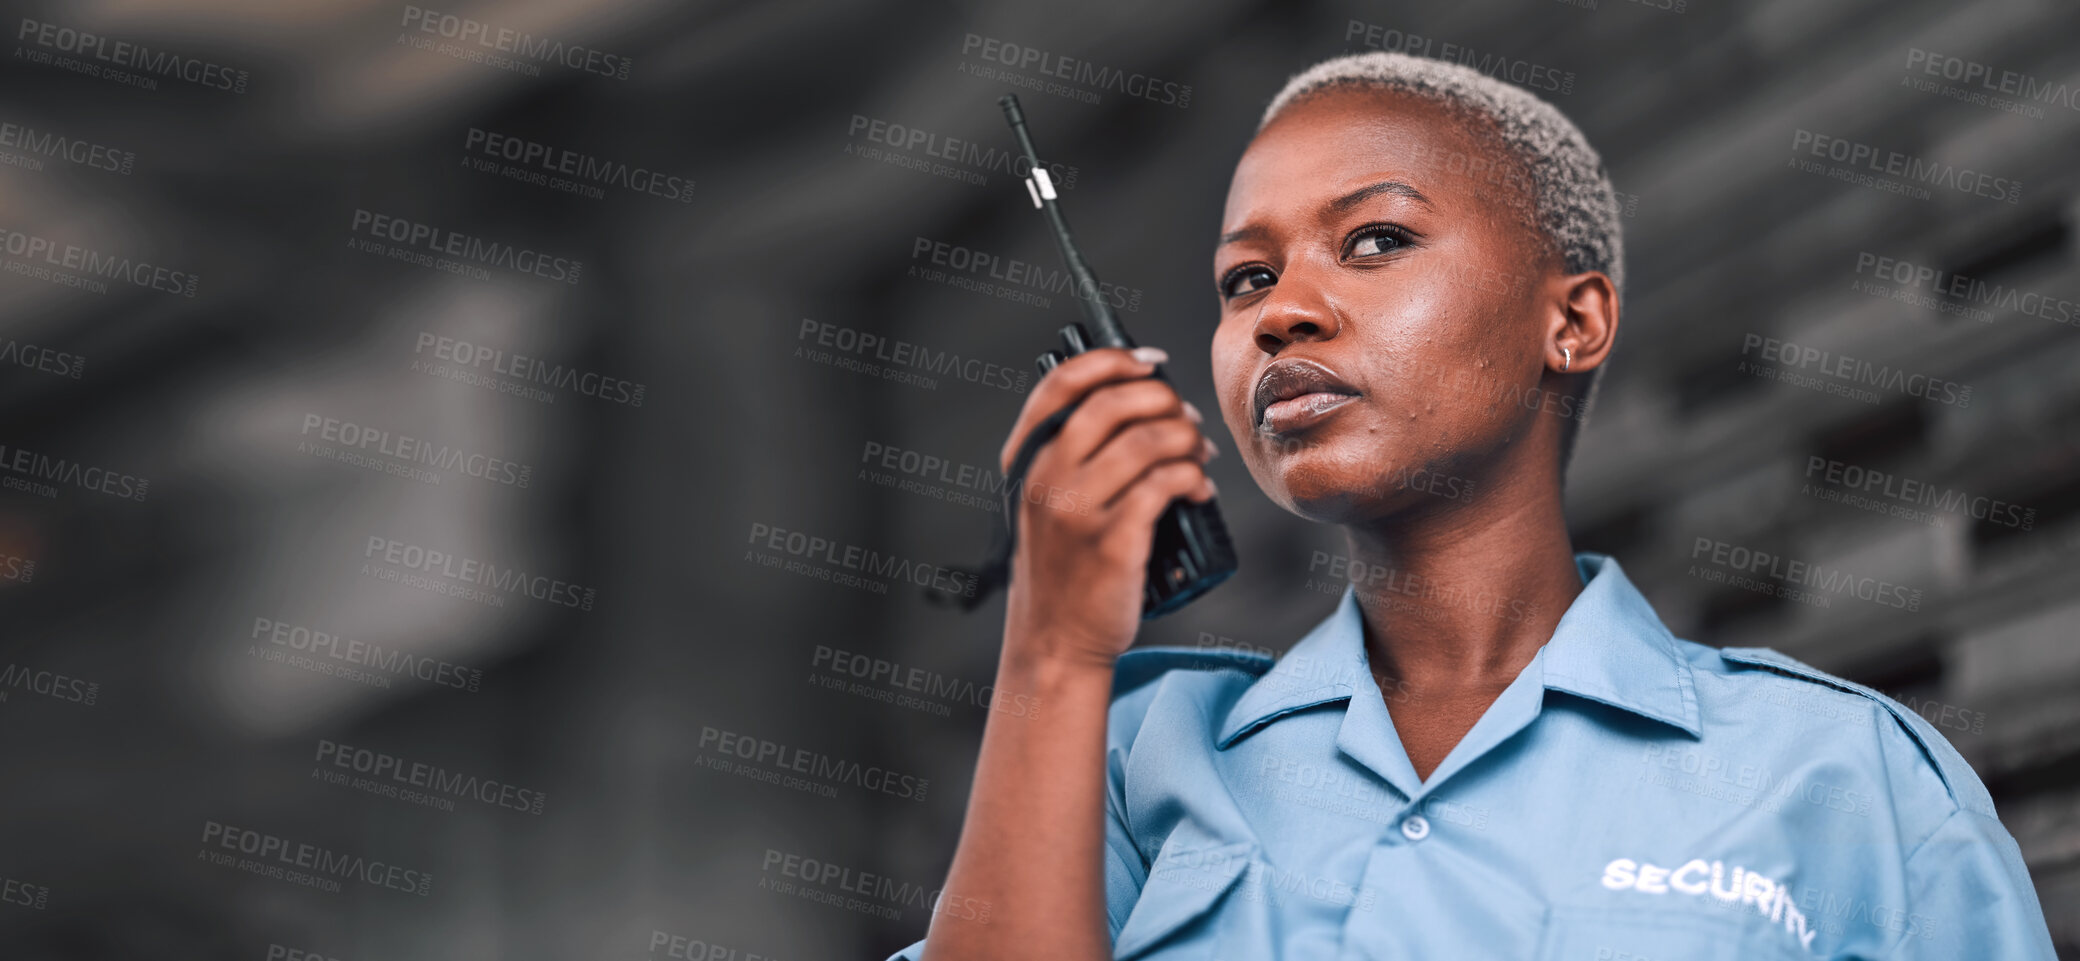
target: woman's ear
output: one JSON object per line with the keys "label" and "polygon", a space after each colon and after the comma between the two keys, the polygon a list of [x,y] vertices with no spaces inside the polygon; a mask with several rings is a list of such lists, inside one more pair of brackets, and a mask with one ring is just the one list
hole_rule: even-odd
{"label": "woman's ear", "polygon": [[1553,278],[1548,290],[1550,305],[1546,352],[1547,367],[1556,373],[1579,374],[1595,370],[1609,354],[1617,331],[1619,306],[1615,288],[1609,277],[1600,270]]}

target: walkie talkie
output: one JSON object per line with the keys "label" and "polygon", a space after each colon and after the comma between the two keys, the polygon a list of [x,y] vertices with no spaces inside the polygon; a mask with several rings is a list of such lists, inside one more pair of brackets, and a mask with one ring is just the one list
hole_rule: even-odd
{"label": "walkie talkie", "polygon": [[[1178,610],[1227,579],[1237,570],[1237,558],[1217,505],[1212,499],[1201,504],[1180,497],[1168,505],[1155,527],[1144,592],[1144,621]],[[1042,377],[1068,357],[1093,348],[1132,348],[1136,346],[1101,293],[1100,286],[1075,245],[1060,208],[1054,186],[1034,147],[1016,95],[1007,94],[999,100],[1007,121],[1019,141],[1030,171],[1024,182],[1034,206],[1044,212],[1090,327],[1071,322],[1059,331],[1063,350],[1043,353],[1036,362]],[[1022,486],[1024,472],[1037,448],[1055,435],[1074,405],[1056,414],[1028,435],[1014,466],[1011,486]],[[1015,504],[1007,504],[1007,523],[1015,534]],[[1167,382],[1160,364],[1151,376]]]}

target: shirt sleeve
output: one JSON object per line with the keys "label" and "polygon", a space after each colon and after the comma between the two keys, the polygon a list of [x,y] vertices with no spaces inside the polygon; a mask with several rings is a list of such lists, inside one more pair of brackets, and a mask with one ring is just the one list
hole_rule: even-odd
{"label": "shirt sleeve", "polygon": [[1125,748],[1115,741],[1108,747],[1104,871],[1106,912],[1110,939],[1115,942],[1146,881],[1146,866],[1125,819],[1124,780]]}
{"label": "shirt sleeve", "polygon": [[[1132,735],[1138,731],[1141,714],[1146,708],[1145,699],[1130,694],[1114,701],[1109,715],[1104,845],[1104,896],[1109,935],[1114,944],[1146,881],[1146,866],[1125,818],[1125,766]],[[927,940],[921,939],[890,956],[886,961],[921,961]]]}
{"label": "shirt sleeve", "polygon": [[1990,958],[2057,961],[2045,916],[2016,842],[1996,818],[1962,807],[1955,811],[1910,855],[1906,863],[1906,886],[1910,908],[1893,957],[1910,961],[1965,958]]}

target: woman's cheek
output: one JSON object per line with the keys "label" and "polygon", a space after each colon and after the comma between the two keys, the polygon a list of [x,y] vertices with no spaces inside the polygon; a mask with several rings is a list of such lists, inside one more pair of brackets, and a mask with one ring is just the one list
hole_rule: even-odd
{"label": "woman's cheek", "polygon": [[1245,439],[1249,428],[1249,396],[1253,390],[1248,368],[1231,349],[1220,341],[1221,335],[1217,335],[1212,357],[1212,368],[1220,415],[1224,423],[1239,444]]}

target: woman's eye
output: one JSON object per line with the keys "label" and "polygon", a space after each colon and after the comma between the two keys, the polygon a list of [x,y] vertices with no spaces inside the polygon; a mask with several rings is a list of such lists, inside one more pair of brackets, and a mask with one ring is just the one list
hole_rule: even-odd
{"label": "woman's eye", "polygon": [[1224,298],[1232,298],[1269,287],[1276,283],[1276,275],[1267,268],[1255,265],[1234,269],[1224,277],[1220,285],[1220,292]]}
{"label": "woman's eye", "polygon": [[1371,227],[1362,230],[1353,236],[1347,256],[1352,257],[1376,256],[1392,252],[1408,245],[1408,237],[1402,232],[1390,227]]}

